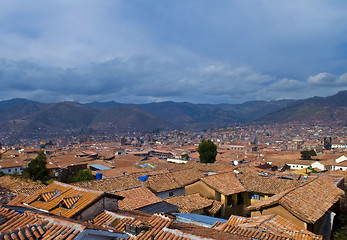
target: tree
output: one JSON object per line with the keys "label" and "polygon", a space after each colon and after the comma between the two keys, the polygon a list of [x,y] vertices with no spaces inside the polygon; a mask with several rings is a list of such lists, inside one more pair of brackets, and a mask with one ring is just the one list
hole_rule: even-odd
{"label": "tree", "polygon": [[202,163],[214,163],[216,160],[217,151],[217,147],[210,139],[208,140],[202,140],[202,141],[199,145],[198,149],[200,161]]}
{"label": "tree", "polygon": [[188,154],[184,154],[180,157],[183,158],[185,160],[189,160],[189,155]]}
{"label": "tree", "polygon": [[301,153],[301,159],[306,160],[311,160],[312,158],[312,156],[317,156],[317,155],[314,149],[307,151],[308,150],[304,151],[299,152]]}
{"label": "tree", "polygon": [[79,170],[77,174],[72,178],[72,182],[78,182],[91,180],[95,179],[90,169],[86,169],[88,170]]}
{"label": "tree", "polygon": [[49,171],[46,166],[47,164],[47,158],[43,151],[40,151],[35,159],[34,159],[29,163],[27,168],[24,169],[23,174],[25,176],[27,176],[35,180],[42,180],[47,177],[48,177],[49,173]]}

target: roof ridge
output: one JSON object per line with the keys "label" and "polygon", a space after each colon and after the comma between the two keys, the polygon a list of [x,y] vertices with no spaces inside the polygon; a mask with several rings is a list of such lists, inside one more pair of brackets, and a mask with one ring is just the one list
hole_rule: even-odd
{"label": "roof ridge", "polygon": [[[250,188],[249,190],[240,178],[239,179],[238,173],[235,173],[236,178],[239,180],[239,181],[244,187],[247,191],[250,191]],[[241,174],[243,174],[242,171]]]}
{"label": "roof ridge", "polygon": [[291,192],[297,189],[307,185],[308,184],[312,182],[317,179],[319,178],[317,177],[314,178],[306,182],[304,182],[296,186],[295,186],[292,188],[282,192],[282,193],[277,194],[273,196],[273,197],[277,195],[283,195],[276,201],[278,202],[286,195]]}
{"label": "roof ridge", "polygon": [[87,192],[96,193],[103,194],[106,193],[102,191],[98,191],[84,188],[73,185],[68,184],[59,182],[57,181],[52,182],[54,183],[61,186],[77,190]]}

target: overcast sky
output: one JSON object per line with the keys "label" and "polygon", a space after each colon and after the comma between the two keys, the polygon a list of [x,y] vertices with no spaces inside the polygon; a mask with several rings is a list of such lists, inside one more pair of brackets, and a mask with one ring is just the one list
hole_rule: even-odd
{"label": "overcast sky", "polygon": [[253,100],[299,99],[315,96],[328,96],[347,89],[347,0],[293,0],[289,1],[269,0],[160,0],[97,0],[62,0],[8,1],[0,0],[0,100],[15,98],[25,98],[44,102],[69,101],[88,102],[113,100],[117,102],[132,103],[167,101],[202,103],[240,103]]}

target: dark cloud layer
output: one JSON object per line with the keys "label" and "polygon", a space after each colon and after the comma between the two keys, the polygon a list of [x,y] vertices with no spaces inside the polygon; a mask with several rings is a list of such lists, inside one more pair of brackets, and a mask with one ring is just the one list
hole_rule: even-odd
{"label": "dark cloud layer", "polygon": [[267,100],[289,98],[304,98],[316,95],[326,96],[347,88],[347,54],[346,50],[347,26],[347,3],[343,1],[327,1],[319,0],[280,2],[274,0],[260,1],[213,1],[209,0],[193,1],[97,1],[49,1],[21,2],[3,1],[0,10],[0,100],[19,97],[48,102],[67,100],[86,102],[94,101],[145,102],[171,100],[210,103],[228,102],[233,103],[251,100]]}

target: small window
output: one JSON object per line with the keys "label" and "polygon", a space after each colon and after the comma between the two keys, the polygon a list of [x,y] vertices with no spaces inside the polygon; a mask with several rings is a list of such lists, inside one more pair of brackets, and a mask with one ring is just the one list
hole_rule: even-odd
{"label": "small window", "polygon": [[238,193],[237,196],[237,203],[238,205],[243,204],[243,194],[242,193]]}
{"label": "small window", "polygon": [[63,208],[69,209],[73,208],[73,207],[81,197],[82,196],[73,196],[75,197],[71,197],[63,198],[59,206]]}
{"label": "small window", "polygon": [[228,206],[232,206],[232,195],[228,195],[227,198],[227,204]]}
{"label": "small window", "polygon": [[8,172],[11,172],[11,169],[8,169]]}
{"label": "small window", "polygon": [[303,166],[300,167],[303,168]]}
{"label": "small window", "polygon": [[169,197],[173,196],[173,192],[169,192]]}
{"label": "small window", "polygon": [[250,194],[250,199],[253,199],[260,200],[260,195],[256,194]]}
{"label": "small window", "polygon": [[56,190],[54,191],[41,193],[37,200],[45,202],[48,202],[49,201],[60,194],[60,191]]}

